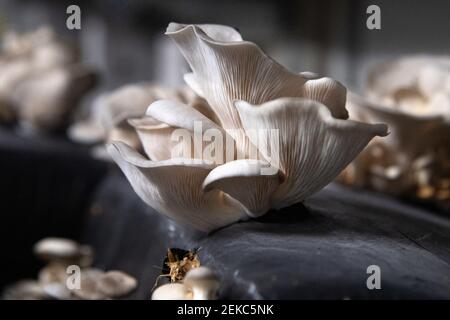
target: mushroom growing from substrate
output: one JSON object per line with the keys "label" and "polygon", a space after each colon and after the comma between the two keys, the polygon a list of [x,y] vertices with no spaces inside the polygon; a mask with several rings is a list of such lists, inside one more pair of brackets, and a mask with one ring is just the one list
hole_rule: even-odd
{"label": "mushroom growing from substrate", "polygon": [[[38,280],[22,280],[7,287],[2,296],[5,299],[36,299],[40,300],[49,299],[56,299],[61,300],[76,299],[97,300],[122,298],[130,294],[137,286],[137,280],[133,277],[119,270],[114,270],[106,272],[96,268],[90,267],[93,260],[93,249],[87,245],[80,245],[76,242],[70,239],[50,237],[42,239],[36,243],[33,249],[34,253],[40,258],[49,263],[39,271]],[[71,266],[80,267],[80,287],[68,288],[67,281],[69,278]]]}
{"label": "mushroom growing from substrate", "polygon": [[391,61],[377,66],[369,73],[366,95],[349,94],[348,105],[351,116],[362,121],[382,121],[388,123],[391,133],[386,139],[374,139],[355,161],[345,170],[340,180],[349,184],[371,188],[396,195],[405,195],[450,202],[450,57],[434,56],[410,56]]}
{"label": "mushroom growing from substrate", "polygon": [[217,299],[218,293],[220,286],[220,281],[216,274],[209,268],[202,266],[190,270],[181,282],[169,283],[156,288],[152,295],[152,300],[213,300]]}
{"label": "mushroom growing from substrate", "polygon": [[[208,232],[240,220],[261,216],[271,209],[279,209],[302,201],[328,184],[353,160],[374,136],[385,136],[388,128],[383,124],[371,124],[347,120],[345,87],[331,78],[319,78],[311,73],[294,74],[271,59],[256,44],[243,40],[238,32],[231,27],[216,25],[184,25],[171,23],[166,32],[175,42],[194,72],[185,75],[186,82],[195,92],[207,101],[209,109],[197,110],[183,103],[167,100],[157,101],[150,105],[140,122],[146,129],[140,136],[147,158],[128,145],[120,142],[112,142],[108,147],[109,153],[125,174],[135,191],[146,203],[175,221]],[[206,130],[222,133],[224,138],[233,142],[233,157],[228,157],[230,149],[226,150],[225,160],[219,146],[229,145],[222,141],[203,139],[200,146],[204,150],[216,149],[208,155],[195,149],[189,154],[191,144],[184,140],[181,144],[157,143],[153,141],[171,141],[180,128],[194,136],[197,124]],[[253,132],[270,132],[274,130],[276,134],[268,136],[266,143],[259,144]],[[174,156],[174,146],[183,149],[181,158]],[[263,145],[280,146],[269,152]],[[268,167],[276,170],[264,171]]]}

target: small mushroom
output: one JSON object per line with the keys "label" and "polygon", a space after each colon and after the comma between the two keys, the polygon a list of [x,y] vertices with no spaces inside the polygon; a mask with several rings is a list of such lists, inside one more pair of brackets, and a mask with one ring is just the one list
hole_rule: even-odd
{"label": "small mushroom", "polygon": [[100,292],[107,296],[111,298],[116,298],[124,296],[128,294],[134,290],[137,286],[137,280],[133,277],[123,272],[114,270],[107,272],[100,276],[97,287]]}
{"label": "small mushroom", "polygon": [[81,273],[80,285],[80,289],[73,289],[72,292],[77,298],[85,300],[100,300],[107,299],[107,296],[98,290],[99,279],[103,276],[104,272],[98,269],[93,268],[83,269]]}
{"label": "small mushroom", "polygon": [[41,269],[38,274],[38,281],[43,284],[56,283],[60,283],[64,284],[67,278],[66,267],[66,265],[58,262],[51,262],[46,266]]}
{"label": "small mushroom", "polygon": [[37,256],[43,260],[53,262],[57,262],[66,266],[69,264],[76,264],[84,268],[92,265],[94,254],[92,247],[85,245],[80,245],[76,242],[72,240],[63,238],[45,238],[36,243],[33,250],[36,256]]}
{"label": "small mushroom", "polygon": [[34,253],[39,257],[44,260],[50,261],[59,260],[68,260],[73,259],[77,257],[79,253],[79,245],[74,241],[69,239],[49,237],[50,238],[45,238],[36,243],[33,249]]}
{"label": "small mushroom", "polygon": [[66,287],[66,280],[68,275],[66,272],[66,264],[59,262],[51,262],[39,271],[38,277],[38,281],[44,290],[51,298],[61,300],[65,300],[70,298],[71,294],[70,290]]}
{"label": "small mushroom", "polygon": [[155,289],[152,295],[151,300],[193,300],[193,292],[185,285],[181,283],[169,283],[161,286]]}
{"label": "small mushroom", "polygon": [[220,285],[220,281],[216,274],[210,269],[206,267],[197,267],[199,268],[192,269],[187,273],[184,279],[184,285],[191,289],[193,293],[193,300],[210,300],[217,299],[217,295]]}
{"label": "small mushroom", "polygon": [[50,297],[54,299],[61,300],[68,300],[72,298],[71,292],[66,286],[66,285],[62,283],[52,282],[54,283],[43,284],[42,287],[43,291]]}

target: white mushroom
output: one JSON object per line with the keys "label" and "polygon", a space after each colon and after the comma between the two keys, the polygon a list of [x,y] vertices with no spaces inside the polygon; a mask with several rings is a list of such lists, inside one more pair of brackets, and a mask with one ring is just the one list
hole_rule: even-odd
{"label": "white mushroom", "polygon": [[193,300],[212,300],[217,299],[218,291],[220,287],[220,281],[216,274],[210,269],[202,266],[197,268],[191,269],[186,275],[183,281],[184,285],[191,289],[193,293]]}
{"label": "white mushroom", "polygon": [[[108,152],[122,170],[137,194],[150,206],[178,222],[208,232],[235,222],[262,215],[274,208],[279,209],[302,201],[328,184],[360,153],[373,137],[387,135],[387,127],[383,124],[369,124],[347,120],[348,114],[345,107],[346,89],[342,84],[330,78],[322,78],[310,73],[295,74],[287,70],[265,54],[256,44],[244,40],[234,28],[216,25],[186,25],[171,23],[165,33],[173,39],[192,69],[192,73],[184,76],[189,86],[207,102],[205,109],[172,99],[159,100],[149,105],[144,118],[129,121],[136,128],[147,157],[142,156],[137,149],[115,140],[108,147]],[[174,133],[183,133],[183,141],[174,145]],[[260,143],[261,133],[270,133],[265,142]],[[269,165],[272,171],[261,170]],[[188,152],[178,153],[178,147]]]}
{"label": "white mushroom", "polygon": [[133,124],[127,120],[144,116],[147,107],[153,102],[162,99],[168,99],[194,105],[197,108],[205,112],[209,112],[207,105],[204,100],[195,95],[193,91],[187,87],[173,88],[149,84],[150,83],[137,83],[123,86],[99,96],[93,103],[88,118],[77,122],[69,128],[68,134],[71,139],[80,143],[92,144],[100,142],[121,141],[136,149],[140,149],[140,142]]}
{"label": "white mushroom", "polygon": [[181,283],[169,283],[158,287],[154,291],[151,298],[153,300],[192,300],[192,291],[185,285]]}
{"label": "white mushroom", "polygon": [[450,201],[449,185],[450,177],[448,169],[450,154],[450,58],[446,56],[435,56],[420,55],[403,57],[377,65],[369,73],[365,95],[349,94],[347,107],[350,112],[351,117],[360,121],[389,123],[390,135],[384,139],[375,138],[369,145],[349,167],[341,178],[344,183],[368,187],[387,193],[396,195],[417,196],[421,198]]}
{"label": "white mushroom", "polygon": [[70,239],[49,237],[41,240],[36,243],[33,249],[35,255],[44,260],[51,262],[50,267],[54,261],[56,266],[59,264],[65,267],[70,264],[76,264],[82,267],[88,267],[92,264],[94,256],[94,252],[91,246],[87,245],[80,245],[76,242]]}
{"label": "white mushroom", "polygon": [[106,295],[107,297],[114,298],[125,296],[134,290],[137,286],[137,280],[133,277],[121,271],[109,271],[101,275],[98,281],[97,287],[99,291]]}
{"label": "white mushroom", "polygon": [[79,245],[75,241],[68,239],[62,238],[48,237],[50,238],[45,238],[37,242],[34,246],[33,250],[36,255],[44,260],[68,260],[76,258],[79,254]]}

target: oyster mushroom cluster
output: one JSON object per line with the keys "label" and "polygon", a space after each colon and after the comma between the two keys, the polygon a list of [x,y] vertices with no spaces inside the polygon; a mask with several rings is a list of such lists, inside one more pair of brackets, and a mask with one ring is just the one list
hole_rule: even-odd
{"label": "oyster mushroom cluster", "polygon": [[103,94],[94,100],[87,118],[74,123],[68,130],[69,137],[74,141],[79,143],[99,146],[93,150],[95,155],[102,155],[102,152],[104,144],[112,141],[121,141],[138,150],[142,150],[142,146],[135,128],[142,127],[139,121],[132,119],[144,116],[147,108],[152,102],[163,99],[167,99],[187,104],[195,108],[202,109],[207,105],[206,101],[198,96],[189,87],[174,88],[146,83],[137,83],[125,85],[114,90]]}
{"label": "oyster mushroom cluster", "polygon": [[279,209],[302,201],[328,184],[354,159],[373,137],[387,135],[387,126],[383,124],[372,124],[347,120],[346,88],[335,80],[308,72],[298,74],[290,72],[269,57],[254,43],[244,40],[234,28],[218,25],[186,25],[171,23],[165,33],[172,38],[192,69],[184,78],[193,91],[208,103],[203,109],[174,100],[159,100],[149,106],[144,117],[132,121],[137,131],[146,156],[131,146],[119,141],[108,145],[109,153],[122,170],[141,199],[158,211],[179,223],[207,232],[241,220],[261,216],[271,209]]}
{"label": "oyster mushroom cluster", "polygon": [[382,121],[389,125],[390,135],[384,139],[374,139],[360,155],[344,172],[340,180],[348,184],[365,187],[392,194],[436,200],[443,204],[450,204],[450,56],[410,56],[387,62],[377,66],[369,73],[365,95],[349,94],[348,105],[351,116],[362,121]]}
{"label": "oyster mushroom cluster", "polygon": [[[91,267],[94,254],[92,248],[86,245],[80,245],[73,240],[61,238],[44,238],[34,245],[34,251],[35,255],[48,263],[39,271],[37,280],[29,279],[20,281],[6,288],[1,298],[8,300],[67,300],[72,299],[94,300],[115,299],[125,297],[131,293],[137,286],[137,280],[131,276],[121,271],[115,270],[105,272],[99,269]],[[70,288],[67,283],[73,271],[75,271],[70,268],[74,266],[80,269],[79,288]]]}
{"label": "oyster mushroom cluster", "polygon": [[0,55],[0,123],[9,123],[18,121],[23,128],[39,132],[49,132],[64,128],[68,123],[71,114],[83,94],[94,85],[94,75],[92,71],[81,65],[77,50],[58,39],[52,29],[44,26],[33,31],[21,34],[14,32],[6,32],[2,40],[2,51]]}

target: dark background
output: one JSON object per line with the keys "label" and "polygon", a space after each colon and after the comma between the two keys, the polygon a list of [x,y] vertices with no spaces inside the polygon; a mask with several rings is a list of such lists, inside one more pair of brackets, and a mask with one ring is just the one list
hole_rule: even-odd
{"label": "dark background", "polygon": [[[295,0],[279,1],[259,0],[197,1],[175,0],[95,0],[91,1],[21,0],[0,0],[0,25],[2,29],[30,30],[43,24],[50,24],[63,36],[77,43],[81,46],[84,61],[98,70],[102,76],[101,84],[92,95],[104,90],[114,88],[128,82],[150,80],[171,85],[183,83],[181,75],[188,69],[184,60],[170,41],[163,33],[169,22],[174,21],[182,23],[214,23],[231,25],[239,29],[245,39],[256,42],[272,57],[293,71],[312,71],[338,79],[350,88],[359,89],[363,87],[367,69],[380,61],[401,55],[420,53],[448,54],[450,50],[450,1],[444,0],[379,0],[375,1],[355,0],[323,0],[309,1]],[[367,30],[366,25],[366,9],[371,3],[381,7],[381,30]],[[68,30],[65,23],[67,18],[66,9],[69,4],[78,4],[81,9],[81,30]]]}

